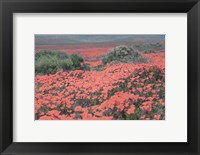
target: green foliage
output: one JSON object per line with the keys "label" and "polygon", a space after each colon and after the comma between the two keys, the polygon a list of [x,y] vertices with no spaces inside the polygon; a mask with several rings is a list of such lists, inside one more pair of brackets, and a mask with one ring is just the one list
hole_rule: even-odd
{"label": "green foliage", "polygon": [[90,71],[90,65],[88,64],[83,64],[81,67],[82,70],[86,70]]}
{"label": "green foliage", "polygon": [[107,55],[103,57],[102,61],[104,65],[111,62],[114,63],[120,62],[129,63],[135,63],[133,64],[142,63],[146,63],[147,61],[147,59],[142,56],[138,51],[138,50],[135,49],[127,46],[117,46],[119,47],[115,47],[113,50],[109,51]]}
{"label": "green foliage", "polygon": [[58,51],[40,51],[35,54],[35,71],[36,75],[53,74],[60,70],[65,70],[63,71],[70,70],[81,69],[81,62],[83,62],[83,58],[77,55],[73,54],[74,55],[69,55],[66,53]]}
{"label": "green foliage", "polygon": [[155,51],[151,50],[145,50],[144,53],[147,54],[151,53],[155,53]]}
{"label": "green foliage", "polygon": [[63,52],[54,50],[54,51],[43,50],[43,51],[36,52],[35,55],[35,61],[37,61],[40,57],[44,56],[48,58],[55,56],[59,58],[60,59],[70,58],[69,57],[69,55]]}
{"label": "green foliage", "polygon": [[158,51],[164,50],[165,48],[165,44],[163,43],[145,43],[147,44],[142,43],[144,44],[133,45],[132,47],[140,51],[142,51],[147,54],[150,53],[154,53]]}
{"label": "green foliage", "polygon": [[71,54],[73,55],[70,55],[71,60],[73,63],[73,69],[81,69],[81,62],[85,61],[83,59],[83,58],[75,54]]}

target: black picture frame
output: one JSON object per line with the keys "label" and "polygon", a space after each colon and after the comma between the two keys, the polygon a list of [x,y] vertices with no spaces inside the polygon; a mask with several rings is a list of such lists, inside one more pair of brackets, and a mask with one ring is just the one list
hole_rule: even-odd
{"label": "black picture frame", "polygon": [[[69,154],[136,154],[140,155],[147,154],[181,154],[185,155],[200,154],[200,97],[199,93],[200,85],[200,53],[200,4],[199,0],[81,0],[4,0],[0,0],[0,150],[1,154]],[[35,143],[31,142],[27,143],[17,142],[13,142],[13,72],[13,13],[50,13],[78,12],[80,13],[87,12],[92,13],[96,12],[109,13],[126,13],[130,12],[141,13],[187,13],[188,28],[187,31],[188,38],[187,39],[188,44],[187,53],[188,54],[187,61],[187,67],[188,71],[187,75],[188,83],[187,81],[188,91],[188,120],[188,142],[184,143],[105,143],[40,143]]]}

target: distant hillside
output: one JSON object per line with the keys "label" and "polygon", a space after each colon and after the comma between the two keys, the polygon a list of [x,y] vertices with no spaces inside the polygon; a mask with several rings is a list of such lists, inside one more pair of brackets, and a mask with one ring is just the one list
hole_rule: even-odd
{"label": "distant hillside", "polygon": [[158,42],[165,41],[165,35],[48,35],[36,34],[35,37],[35,45],[62,45],[71,44],[90,43],[104,43],[121,42]]}

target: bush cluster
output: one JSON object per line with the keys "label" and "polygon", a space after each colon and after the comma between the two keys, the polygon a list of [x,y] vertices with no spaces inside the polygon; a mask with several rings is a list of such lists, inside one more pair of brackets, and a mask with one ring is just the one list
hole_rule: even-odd
{"label": "bush cluster", "polygon": [[134,63],[134,64],[141,63],[146,63],[147,61],[147,59],[143,57],[141,53],[137,50],[133,48],[126,46],[118,46],[113,49],[114,50],[109,51],[107,55],[103,57],[102,61],[104,65],[111,62],[114,63],[112,62],[117,62]]}
{"label": "bush cluster", "polygon": [[134,45],[132,47],[140,51],[144,51],[143,52],[148,54],[149,53],[156,53],[154,52],[160,51],[165,49],[165,45],[161,43],[148,43],[144,44]]}
{"label": "bush cluster", "polygon": [[84,69],[89,70],[89,66],[82,65],[80,64],[84,61],[82,57],[78,55],[74,54],[70,55],[66,53],[59,51],[41,51],[36,53],[35,54],[35,71],[36,75],[53,74],[60,70],[69,70]]}

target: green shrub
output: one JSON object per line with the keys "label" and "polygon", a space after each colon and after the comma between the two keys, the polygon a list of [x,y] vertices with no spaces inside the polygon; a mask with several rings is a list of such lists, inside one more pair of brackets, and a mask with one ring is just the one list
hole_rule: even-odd
{"label": "green shrub", "polygon": [[80,56],[73,54],[74,55],[69,55],[66,53],[58,51],[40,51],[35,54],[35,71],[36,75],[53,74],[60,70],[65,70],[63,71],[70,70],[81,69],[81,62],[83,62],[82,56],[81,58]]}
{"label": "green shrub", "polygon": [[72,54],[70,57],[73,63],[73,69],[81,69],[81,62],[83,62],[83,58],[75,54]]}
{"label": "green shrub", "polygon": [[90,71],[90,65],[88,64],[83,64],[81,67],[82,70],[86,70]]}
{"label": "green shrub", "polygon": [[154,52],[165,50],[165,44],[163,43],[140,43],[142,44],[133,45],[132,47],[140,51],[143,51],[145,53],[156,53]]}
{"label": "green shrub", "polygon": [[104,65],[105,64],[112,62],[116,62],[114,63],[118,62],[133,63],[146,63],[147,61],[147,59],[142,56],[138,51],[138,50],[135,49],[127,46],[118,46],[113,49],[114,50],[109,51],[107,55],[103,57],[102,61]]}
{"label": "green shrub", "polygon": [[145,50],[144,53],[147,54],[151,53],[155,53],[156,52],[150,49],[149,50]]}
{"label": "green shrub", "polygon": [[55,56],[59,58],[60,59],[64,59],[69,58],[69,55],[66,53],[59,51],[54,50],[56,51],[50,51],[45,50],[37,52],[35,54],[35,61],[37,61],[41,56],[45,56],[45,57],[49,58],[53,56]]}

